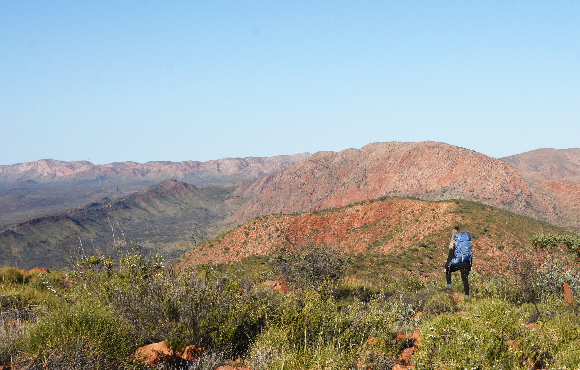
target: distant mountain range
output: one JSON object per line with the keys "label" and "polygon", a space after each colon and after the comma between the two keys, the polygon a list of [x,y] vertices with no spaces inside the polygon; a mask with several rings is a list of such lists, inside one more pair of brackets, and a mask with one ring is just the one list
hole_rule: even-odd
{"label": "distant mountain range", "polygon": [[228,158],[204,162],[190,161],[178,162],[156,161],[144,163],[126,162],[120,162],[103,165],[95,165],[87,161],[66,162],[49,159],[20,164],[0,166],[0,183],[16,184],[31,181],[43,183],[94,180],[98,177],[102,180],[115,180],[120,183],[137,180],[154,183],[170,179],[174,179],[200,185],[222,185],[245,179],[254,179],[286,168],[297,161],[310,157],[309,152],[300,154],[265,157]]}
{"label": "distant mountain range", "polygon": [[[116,248],[130,248],[132,242],[152,251],[159,251],[172,259],[208,240],[256,217],[327,210],[382,197],[411,197],[431,201],[457,199],[474,201],[566,227],[571,230],[580,226],[580,149],[542,149],[500,159],[491,158],[475,151],[435,142],[405,143],[393,142],[370,144],[360,149],[267,158],[228,159],[206,162],[151,162],[143,165],[130,162],[99,166],[84,162],[41,161],[11,166],[0,166],[0,218],[6,225],[0,235],[0,258],[7,263],[25,267],[51,267],[64,265],[67,255],[78,254],[79,247],[110,254]],[[308,234],[305,230],[295,229],[295,235]],[[16,216],[25,218],[13,223]]]}
{"label": "distant mountain range", "polygon": [[309,153],[271,157],[228,158],[203,162],[188,161],[182,162],[150,162],[143,164],[132,162],[115,163],[104,165],[95,165],[87,161],[67,162],[52,160],[43,160],[20,164],[0,166],[0,225],[7,225],[50,214],[59,213],[105,197],[116,199],[141,190],[146,187],[170,179],[185,182],[199,187],[211,185],[226,185],[242,180],[255,180],[272,173],[286,169],[296,162],[309,157]]}

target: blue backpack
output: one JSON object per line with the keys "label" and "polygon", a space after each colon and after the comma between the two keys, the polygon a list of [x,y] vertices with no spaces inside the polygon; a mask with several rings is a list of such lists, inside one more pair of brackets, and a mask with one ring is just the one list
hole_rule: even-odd
{"label": "blue backpack", "polygon": [[471,236],[469,232],[463,232],[454,234],[455,252],[455,257],[451,260],[450,265],[453,265],[464,262],[469,261],[471,265],[473,255],[472,250]]}

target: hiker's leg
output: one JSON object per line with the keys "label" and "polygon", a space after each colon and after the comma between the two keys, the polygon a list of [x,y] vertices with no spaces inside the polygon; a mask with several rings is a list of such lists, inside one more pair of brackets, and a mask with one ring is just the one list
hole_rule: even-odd
{"label": "hiker's leg", "polygon": [[450,288],[451,286],[451,267],[448,267],[446,270],[446,279],[447,287]]}
{"label": "hiker's leg", "polygon": [[467,298],[469,295],[469,283],[468,279],[469,275],[469,270],[467,269],[461,269],[460,272],[463,283],[465,295]]}
{"label": "hiker's leg", "polygon": [[451,274],[454,272],[459,270],[458,267],[458,265],[452,265],[448,267],[446,271],[446,277],[447,287],[450,288],[451,288]]}

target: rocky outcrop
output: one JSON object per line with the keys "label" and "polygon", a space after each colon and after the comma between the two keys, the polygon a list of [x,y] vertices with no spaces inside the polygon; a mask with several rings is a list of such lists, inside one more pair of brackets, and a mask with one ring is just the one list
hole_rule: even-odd
{"label": "rocky outcrop", "polygon": [[417,350],[420,343],[420,337],[421,335],[420,330],[416,330],[415,332],[406,334],[399,332],[395,333],[395,338],[390,341],[395,345],[403,346],[404,348],[394,364],[393,370],[400,370],[413,369],[414,367],[413,355]]}
{"label": "rocky outcrop", "polygon": [[268,280],[263,282],[263,284],[269,287],[274,291],[277,291],[283,294],[288,294],[289,292],[289,287],[287,282],[283,280],[281,281],[276,281]]}
{"label": "rocky outcrop", "polygon": [[135,353],[135,358],[144,364],[153,367],[162,364],[166,364],[180,368],[186,368],[189,361],[194,361],[201,356],[203,351],[202,348],[191,345],[184,348],[182,352],[175,351],[167,346],[166,341],[155,343],[138,348]]}
{"label": "rocky outcrop", "polygon": [[282,172],[268,176],[256,182],[250,190],[254,196],[235,214],[239,220],[275,213],[286,213],[310,211],[342,206],[361,201],[386,196],[415,197],[434,200],[449,199],[469,199],[535,217],[542,217],[545,211],[544,201],[534,195],[518,173],[504,162],[473,151],[442,143],[430,142],[410,143],[392,142],[370,144],[360,149],[350,149],[339,152],[320,152]]}

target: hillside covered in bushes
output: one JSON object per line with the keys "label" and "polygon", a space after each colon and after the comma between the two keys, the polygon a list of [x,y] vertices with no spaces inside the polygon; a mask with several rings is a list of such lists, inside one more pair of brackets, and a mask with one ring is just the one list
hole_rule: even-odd
{"label": "hillside covered in bushes", "polygon": [[[460,278],[454,276],[452,292],[445,291],[443,272],[427,276],[403,269],[384,269],[372,274],[360,274],[366,263],[364,254],[354,256],[337,253],[335,249],[305,244],[290,254],[281,249],[270,257],[252,256],[231,264],[213,265],[205,264],[179,269],[164,265],[161,257],[147,257],[137,254],[124,256],[118,264],[104,256],[85,257],[79,260],[76,268],[66,273],[0,269],[0,364],[5,369],[191,369],[232,369],[406,369],[412,366],[416,369],[574,369],[580,367],[580,315],[573,297],[580,298],[580,272],[577,252],[578,236],[540,233],[508,261],[504,269],[491,274],[474,270],[471,275],[472,292],[469,300],[463,300]],[[175,354],[193,346],[197,349],[197,357],[176,361],[169,355],[154,364],[137,355],[137,348],[162,341]]]}

